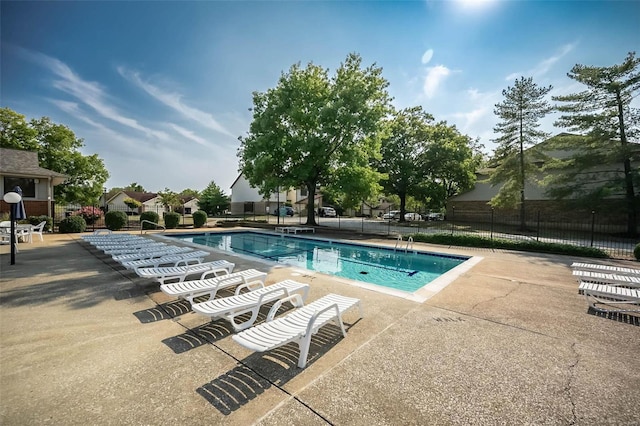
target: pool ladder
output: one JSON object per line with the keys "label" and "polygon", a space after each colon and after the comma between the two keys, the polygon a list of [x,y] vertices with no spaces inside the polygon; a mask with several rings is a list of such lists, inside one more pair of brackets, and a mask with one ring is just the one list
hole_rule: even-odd
{"label": "pool ladder", "polygon": [[[404,250],[407,253],[409,249],[413,250],[413,237],[410,236],[407,241]],[[397,251],[399,245],[402,246],[403,238],[402,240],[402,235],[399,235],[397,239],[395,247],[394,246],[394,251]]]}

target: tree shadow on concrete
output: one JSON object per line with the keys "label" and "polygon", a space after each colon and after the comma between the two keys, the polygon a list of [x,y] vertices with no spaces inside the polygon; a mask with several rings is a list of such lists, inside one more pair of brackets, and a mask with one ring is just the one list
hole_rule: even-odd
{"label": "tree shadow on concrete", "polygon": [[7,307],[36,306],[55,302],[67,304],[73,309],[84,309],[97,305],[106,300],[111,299],[119,300],[143,296],[158,287],[157,283],[142,279],[136,275],[132,277],[114,269],[108,263],[88,254],[81,244],[71,240],[50,246],[28,247],[16,254],[16,265],[9,265],[9,254],[1,254],[0,259],[2,273],[0,277],[0,305]]}

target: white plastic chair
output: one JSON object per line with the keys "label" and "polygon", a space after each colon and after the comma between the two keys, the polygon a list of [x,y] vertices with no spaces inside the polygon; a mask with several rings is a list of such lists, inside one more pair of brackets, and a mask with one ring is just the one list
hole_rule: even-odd
{"label": "white plastic chair", "polygon": [[31,228],[31,229],[29,237],[29,242],[32,242],[33,235],[39,235],[40,239],[40,241],[43,241],[43,235],[44,229],[46,225],[46,221],[42,221],[37,225]]}

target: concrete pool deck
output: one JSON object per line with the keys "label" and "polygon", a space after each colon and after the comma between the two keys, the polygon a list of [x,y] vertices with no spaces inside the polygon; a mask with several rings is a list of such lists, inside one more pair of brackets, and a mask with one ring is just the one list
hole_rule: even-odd
{"label": "concrete pool deck", "polygon": [[[190,311],[188,303],[166,297],[155,284],[126,271],[74,235],[45,235],[45,242],[22,243],[14,265],[9,265],[9,246],[0,246],[0,424],[198,424],[263,425],[536,424],[637,424],[640,420],[640,328],[632,317],[634,324],[588,314],[585,299],[579,295],[568,265],[584,258],[415,244],[419,249],[480,257],[484,259],[423,304],[347,284],[320,274],[307,274],[285,267],[270,270],[268,284],[288,277],[311,284],[310,301],[330,292],[361,298],[364,306],[364,319],[351,312],[344,317],[348,330],[344,340],[335,327],[326,327],[313,340],[307,369],[297,369],[297,346],[290,345],[268,353],[253,353],[231,341],[232,328],[223,321],[210,321]],[[235,261],[237,270],[252,267],[265,270],[265,264],[218,254],[210,257]],[[615,264],[638,267],[636,262],[608,261]],[[371,243],[390,243],[370,237]]]}

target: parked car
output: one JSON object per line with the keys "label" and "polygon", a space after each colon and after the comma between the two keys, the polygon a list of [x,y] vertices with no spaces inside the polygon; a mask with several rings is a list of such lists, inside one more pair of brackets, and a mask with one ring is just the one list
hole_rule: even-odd
{"label": "parked car", "polygon": [[384,220],[386,220],[399,219],[400,215],[400,211],[398,210],[392,210],[382,216]]}
{"label": "parked car", "polygon": [[422,216],[421,215],[417,213],[410,212],[405,214],[405,221],[418,221],[422,220]]}
{"label": "parked car", "polygon": [[330,207],[321,207],[319,211],[320,216],[323,217],[335,217],[338,215],[337,214],[334,208]]}
{"label": "parked car", "polygon": [[444,215],[441,213],[430,213],[426,216],[426,220],[432,221],[443,220],[444,220]]}
{"label": "parked car", "polygon": [[[292,207],[288,206],[283,206],[279,209],[283,210],[284,208],[284,215],[289,216],[294,216],[294,210]],[[278,216],[278,211],[276,208],[271,215]]]}

